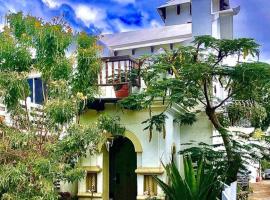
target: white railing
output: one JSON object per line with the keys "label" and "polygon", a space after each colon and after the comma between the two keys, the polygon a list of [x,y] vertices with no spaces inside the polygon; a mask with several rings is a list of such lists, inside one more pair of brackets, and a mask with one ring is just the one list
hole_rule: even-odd
{"label": "white railing", "polygon": [[[42,113],[41,111],[43,107],[42,105],[38,104],[32,103],[30,97],[28,97],[26,101],[28,113],[30,121],[34,122],[42,117]],[[8,125],[12,125],[12,121],[10,115],[7,110],[6,106],[4,104],[0,103],[0,118],[3,118],[3,121]],[[20,101],[20,104],[25,107],[25,101]],[[36,115],[34,116],[33,117],[33,112]]]}
{"label": "white railing", "polygon": [[224,189],[222,193],[222,200],[236,200],[237,198],[237,182],[233,182],[233,184],[232,182],[230,186],[229,186],[224,183]]}

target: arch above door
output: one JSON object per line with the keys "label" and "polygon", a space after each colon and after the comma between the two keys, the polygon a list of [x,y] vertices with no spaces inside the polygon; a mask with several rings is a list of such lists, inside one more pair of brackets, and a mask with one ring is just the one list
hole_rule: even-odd
{"label": "arch above door", "polygon": [[[126,130],[123,136],[124,137],[125,137],[131,141],[134,147],[136,153],[142,153],[143,151],[142,145],[141,144],[137,136],[132,132],[128,130]],[[102,150],[102,148],[104,144],[103,142],[101,145],[100,143],[98,150],[99,148],[99,152],[103,151]],[[107,135],[107,138],[111,137],[111,135]]]}

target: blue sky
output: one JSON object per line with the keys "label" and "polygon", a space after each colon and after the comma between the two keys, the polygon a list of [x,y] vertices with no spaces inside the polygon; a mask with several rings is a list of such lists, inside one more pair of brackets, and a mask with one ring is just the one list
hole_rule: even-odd
{"label": "blue sky", "polygon": [[[109,33],[114,32],[134,30],[147,27],[153,27],[162,25],[160,18],[156,11],[156,7],[164,3],[167,0],[0,0],[0,28],[4,21],[4,17],[6,13],[11,12],[23,11],[24,13],[29,14],[49,20],[53,17],[62,15],[76,30],[83,30],[89,33]],[[235,17],[235,24],[234,28],[236,37],[250,37],[254,38],[262,45],[261,50],[261,59],[270,62],[270,0],[231,0],[232,6],[241,6],[241,11],[238,16]]]}

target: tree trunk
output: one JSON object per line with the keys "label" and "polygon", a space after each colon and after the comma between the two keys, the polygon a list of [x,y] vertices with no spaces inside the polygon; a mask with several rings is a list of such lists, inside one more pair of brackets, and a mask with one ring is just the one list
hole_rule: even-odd
{"label": "tree trunk", "polygon": [[230,184],[231,183],[237,180],[237,174],[241,165],[241,157],[238,153],[234,151],[233,146],[229,133],[229,131],[221,125],[218,119],[214,108],[208,106],[206,109],[206,113],[212,123],[217,131],[219,132],[223,140],[224,145],[227,155],[228,168],[226,176],[226,183]]}

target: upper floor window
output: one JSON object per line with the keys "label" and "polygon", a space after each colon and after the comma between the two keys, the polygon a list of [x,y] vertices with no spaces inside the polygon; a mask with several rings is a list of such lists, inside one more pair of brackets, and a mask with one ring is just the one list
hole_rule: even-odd
{"label": "upper floor window", "polygon": [[169,46],[170,46],[170,50],[173,50],[174,46],[172,42]]}
{"label": "upper floor window", "polygon": [[179,5],[177,5],[177,15],[180,15],[181,11],[181,6]]}
{"label": "upper floor window", "polygon": [[220,8],[221,12],[223,10],[225,10],[229,8],[229,4],[227,0],[220,0]]}
{"label": "upper floor window", "polygon": [[151,53],[154,53],[154,46],[151,46]]}
{"label": "upper floor window", "polygon": [[165,20],[166,18],[166,7],[162,8],[161,9],[162,15]]}
{"label": "upper floor window", "polygon": [[31,102],[34,103],[38,104],[42,104],[44,99],[43,98],[43,90],[42,81],[40,77],[37,77],[33,78],[28,78],[28,82],[30,89],[30,94]]}

